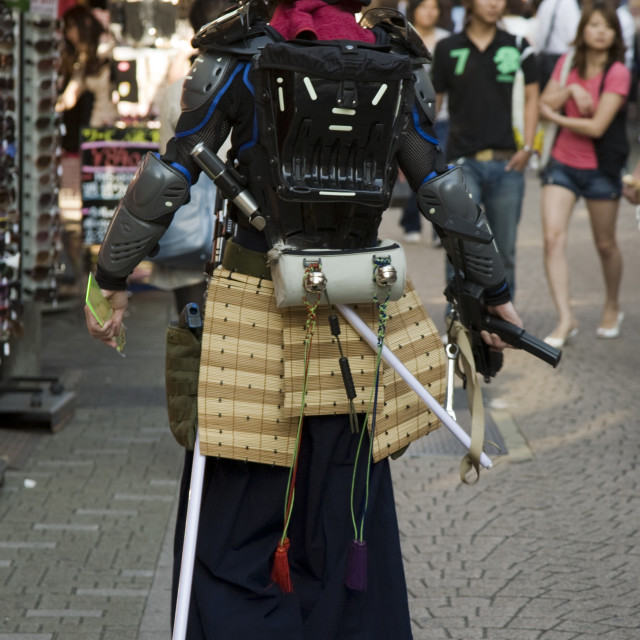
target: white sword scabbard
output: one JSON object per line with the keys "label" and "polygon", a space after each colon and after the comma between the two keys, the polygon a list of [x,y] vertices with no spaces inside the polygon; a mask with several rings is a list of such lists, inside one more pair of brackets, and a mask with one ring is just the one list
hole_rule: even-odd
{"label": "white sword scabbard", "polygon": [[[396,371],[409,386],[440,420],[445,427],[469,450],[471,445],[471,438],[464,430],[446,411],[393,353],[387,346],[383,344],[382,355],[383,360]],[[363,339],[377,352],[378,346],[378,337],[371,329],[357,314],[353,309],[343,304],[334,304],[337,309]],[[485,453],[481,453],[480,462],[485,469],[491,468],[494,464]]]}

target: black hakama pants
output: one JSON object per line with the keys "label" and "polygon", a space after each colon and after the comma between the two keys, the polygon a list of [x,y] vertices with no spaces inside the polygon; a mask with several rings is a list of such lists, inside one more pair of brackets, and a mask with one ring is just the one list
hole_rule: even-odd
{"label": "black hakama pants", "polygon": [[[346,416],[305,417],[295,489],[295,500],[288,535],[290,540],[289,561],[294,593],[283,593],[270,577],[274,554],[283,530],[288,468],[207,457],[187,636],[187,640],[410,640],[412,636],[394,498],[388,459],[372,465],[364,531],[367,548],[367,591],[351,591],[345,584],[348,555],[354,532],[350,506],[353,468],[359,436],[351,433]],[[193,454],[187,451],[181,487],[175,541],[173,613],[176,599]],[[358,522],[365,493],[368,440],[366,435],[359,461],[354,497],[355,511]]]}

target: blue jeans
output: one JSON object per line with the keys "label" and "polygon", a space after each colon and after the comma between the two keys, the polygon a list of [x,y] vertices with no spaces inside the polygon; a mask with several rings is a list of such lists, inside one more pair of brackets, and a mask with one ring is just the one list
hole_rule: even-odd
{"label": "blue jeans", "polygon": [[622,178],[614,179],[604,174],[599,169],[577,169],[551,159],[541,178],[543,186],[550,185],[555,185],[563,187],[573,192],[578,198],[582,196],[587,200],[619,200],[622,192]]}
{"label": "blue jeans", "polygon": [[[523,172],[517,171],[504,171],[507,161],[503,160],[487,161],[478,161],[472,158],[464,157],[456,160],[455,164],[462,167],[467,186],[475,202],[482,206],[491,227],[499,251],[502,257],[512,298],[515,294],[515,256],[517,229],[520,219],[525,185]],[[453,275],[453,269],[447,260],[447,282]]]}

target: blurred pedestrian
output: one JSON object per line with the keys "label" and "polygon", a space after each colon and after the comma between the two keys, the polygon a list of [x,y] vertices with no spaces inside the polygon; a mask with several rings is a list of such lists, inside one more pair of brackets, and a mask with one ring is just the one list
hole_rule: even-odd
{"label": "blurred pedestrian", "polygon": [[578,198],[584,197],[590,218],[594,240],[601,262],[606,293],[603,311],[596,335],[601,338],[617,338],[624,315],[620,309],[619,292],[622,273],[622,256],[616,240],[616,223],[622,189],[621,174],[628,155],[628,144],[626,134],[626,102],[630,85],[630,73],[624,64],[624,43],[614,3],[596,0],[583,10],[574,43],[575,51],[573,62],[564,87],[558,82],[564,57],[559,60],[540,101],[540,115],[559,124],[559,132],[552,150],[550,163],[542,174],[542,217],[544,237],[544,260],[548,283],[559,316],[557,325],[544,341],[558,348],[578,333],[578,323],[570,305],[568,267],[566,253],[569,221]]}
{"label": "blurred pedestrian", "polygon": [[[525,185],[523,172],[532,155],[537,122],[538,100],[537,68],[532,49],[526,40],[508,33],[497,26],[506,8],[506,0],[465,0],[466,26],[462,32],[440,41],[436,46],[432,67],[433,82],[436,93],[436,110],[440,109],[446,94],[449,100],[450,129],[446,153],[448,160],[462,167],[469,190],[477,204],[483,205],[504,264],[511,293],[515,294],[515,255],[517,228],[521,213]],[[520,67],[524,74],[524,118],[523,145],[519,149],[514,137],[512,110],[514,80]],[[454,274],[447,262],[447,280]]]}
{"label": "blurred pedestrian", "polygon": [[538,53],[540,91],[542,91],[547,83],[558,59],[567,52],[575,36],[580,16],[580,8],[577,0],[541,0],[536,13],[534,42]]}
{"label": "blurred pedestrian", "polygon": [[[195,255],[188,255],[178,262],[175,258],[169,262],[153,261],[153,266],[149,279],[151,285],[158,288],[173,291],[176,310],[178,315],[187,303],[194,302],[203,305],[206,286],[204,272],[206,261],[212,255],[209,249],[207,259],[201,260],[201,251],[194,251]],[[175,80],[166,86],[158,101],[160,125],[160,153],[165,154],[167,144],[174,135],[176,126],[181,113],[181,97],[184,81],[184,77]],[[191,190],[191,200],[180,209],[176,215],[185,215],[185,208],[199,207],[199,211],[194,212],[195,215],[215,217],[216,187],[204,172]],[[203,26],[218,17],[227,6],[220,0],[194,0],[189,12],[189,20],[194,34]],[[197,50],[193,50],[185,72],[195,61]],[[225,154],[228,147],[228,143],[224,148]],[[165,242],[171,240],[165,237]]]}
{"label": "blurred pedestrian", "polygon": [[632,172],[623,176],[623,195],[631,204],[640,205],[640,158],[636,164]]}
{"label": "blurred pedestrian", "polygon": [[80,132],[83,127],[97,127],[112,126],[117,118],[117,110],[112,98],[111,59],[100,54],[99,47],[101,38],[106,32],[103,26],[88,8],[78,5],[66,11],[62,19],[64,40],[62,47],[58,89],[60,93],[56,106],[56,111],[61,112],[64,125],[64,133],[62,143],[64,150],[73,152],[78,151],[80,143]]}
{"label": "blurred pedestrian", "polygon": [[[450,31],[439,26],[443,16],[443,7],[442,0],[414,0],[407,13],[407,18],[413,25],[423,41],[429,52],[433,53],[436,43],[440,40],[451,35]],[[404,230],[404,241],[408,243],[415,243],[421,241],[421,217],[415,195],[412,191],[405,205],[400,223]],[[434,128],[440,147],[446,149],[449,125],[449,121],[447,105],[445,100],[437,115]],[[439,244],[439,236],[432,230],[432,237],[435,244]],[[429,71],[430,65],[426,63],[425,68]]]}

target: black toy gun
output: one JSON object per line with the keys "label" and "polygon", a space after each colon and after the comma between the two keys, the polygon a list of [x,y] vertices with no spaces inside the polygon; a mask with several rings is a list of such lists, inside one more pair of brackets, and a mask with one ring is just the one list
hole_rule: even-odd
{"label": "black toy gun", "polygon": [[484,288],[456,276],[451,280],[444,293],[448,301],[452,304],[454,317],[471,332],[473,353],[477,372],[488,382],[501,369],[503,362],[503,352],[493,350],[485,343],[480,334],[482,330],[497,334],[504,342],[518,349],[522,349],[555,367],[561,359],[562,351],[551,346],[516,325],[491,315],[487,311],[484,299]]}

